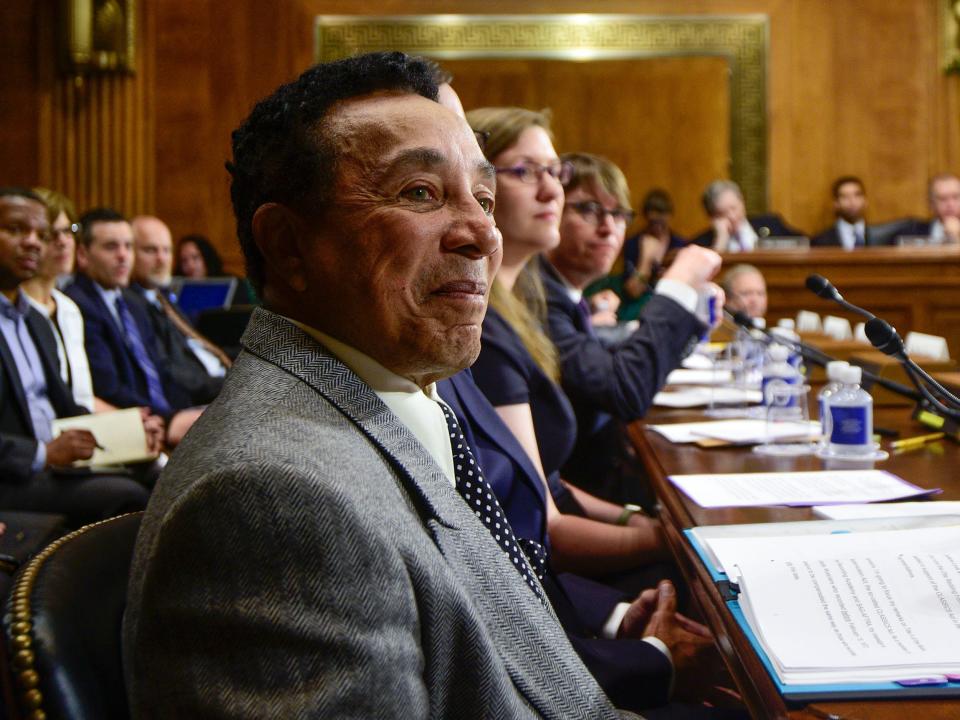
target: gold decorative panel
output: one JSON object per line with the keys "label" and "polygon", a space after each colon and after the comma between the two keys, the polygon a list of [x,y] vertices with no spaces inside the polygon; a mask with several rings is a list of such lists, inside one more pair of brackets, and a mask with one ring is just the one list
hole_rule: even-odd
{"label": "gold decorative panel", "polygon": [[484,16],[460,15],[418,15],[383,17],[322,15],[316,18],[315,57],[320,62],[377,50],[397,50],[443,59],[488,58],[542,58],[580,61],[671,56],[709,55],[725,57],[730,69],[730,177],[741,185],[751,212],[765,211],[767,204],[767,145],[766,78],[768,23],[766,15],[704,16],[666,16],[590,14]]}

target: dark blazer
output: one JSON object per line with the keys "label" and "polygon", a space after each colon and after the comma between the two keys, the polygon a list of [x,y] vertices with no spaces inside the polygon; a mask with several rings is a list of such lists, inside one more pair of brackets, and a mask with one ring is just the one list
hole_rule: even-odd
{"label": "dark blazer", "polygon": [[[789,226],[781,216],[777,214],[748,215],[747,220],[759,237],[773,237],[804,236],[803,232]],[[691,240],[691,243],[707,247],[712,247],[716,236],[715,229],[711,226]]]}
{"label": "dark blazer", "polygon": [[[551,572],[544,582],[544,588],[573,647],[604,690],[618,707],[637,711],[663,704],[669,699],[671,664],[658,649],[641,640],[610,640],[597,637],[616,604],[633,600],[625,594],[595,581],[565,573],[557,575]],[[544,485],[527,454],[473,381],[471,371],[467,370],[437,384],[438,393],[454,412],[469,444],[475,452],[484,476],[493,488],[517,537],[532,539],[548,546],[546,523],[546,501]]]}
{"label": "dark blazer", "polygon": [[[811,239],[811,246],[816,247],[841,247],[840,237],[836,222]],[[869,247],[889,245],[892,238],[885,238],[877,234],[870,225],[865,225],[865,246]]]}
{"label": "dark blazer", "polygon": [[[36,455],[37,444],[24,390],[15,362],[4,337],[0,333],[0,479],[7,481],[27,481],[32,475],[31,466]],[[76,404],[71,393],[60,377],[55,339],[45,319],[35,310],[31,308],[25,319],[28,331],[36,346],[44,371],[48,397],[58,417],[67,417],[89,413],[88,409]]]}
{"label": "dark blazer", "polygon": [[[117,324],[91,279],[79,273],[65,292],[76,302],[84,317],[85,341],[95,395],[120,408],[150,405],[146,377],[126,344]],[[123,289],[123,295],[140,332],[145,347],[155,361],[168,402],[175,411],[191,405],[188,395],[173,379],[164,363],[151,324],[139,301],[129,289]]]}
{"label": "dark blazer", "polygon": [[554,613],[538,600],[497,543],[424,448],[369,387],[313,339],[284,318],[258,308],[243,337],[244,348],[220,392],[179,446],[158,481],[138,534],[123,626],[123,658],[131,715],[138,718],[199,717],[210,712],[212,697],[221,716],[266,718],[321,717],[476,719],[484,718],[613,719],[617,713],[567,641]]}
{"label": "dark blazer", "polygon": [[[186,337],[174,324],[162,309],[148,301],[141,286],[133,282],[130,287],[131,295],[149,321],[157,342],[158,348],[161,354],[158,363],[162,363],[169,371],[172,378],[187,394],[192,405],[204,405],[212,401],[220,391],[223,383],[223,377],[212,377],[190,348]],[[190,322],[185,317],[183,322]]]}

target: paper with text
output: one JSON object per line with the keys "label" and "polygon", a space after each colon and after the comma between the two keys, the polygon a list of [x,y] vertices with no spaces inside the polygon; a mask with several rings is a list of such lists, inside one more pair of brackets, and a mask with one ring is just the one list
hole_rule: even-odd
{"label": "paper with text", "polygon": [[701,507],[740,507],[778,505],[804,506],[825,504],[877,502],[924,495],[936,491],[924,490],[888,472],[877,470],[849,470],[770,473],[671,475],[668,479]]}

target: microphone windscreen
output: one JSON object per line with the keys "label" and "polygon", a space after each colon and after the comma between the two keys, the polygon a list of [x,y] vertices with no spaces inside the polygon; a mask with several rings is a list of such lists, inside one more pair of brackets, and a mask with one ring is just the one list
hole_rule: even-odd
{"label": "microphone windscreen", "polygon": [[879,318],[874,318],[867,321],[865,325],[865,334],[873,346],[888,355],[895,355],[903,352],[903,341],[893,327],[885,321]]}
{"label": "microphone windscreen", "polygon": [[806,279],[805,285],[808,289],[819,297],[832,298],[836,292],[831,283],[824,276],[817,274],[811,274]]}

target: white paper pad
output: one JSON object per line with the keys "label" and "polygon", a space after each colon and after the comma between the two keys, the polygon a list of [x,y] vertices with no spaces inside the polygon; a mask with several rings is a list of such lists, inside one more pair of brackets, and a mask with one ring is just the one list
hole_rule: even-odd
{"label": "white paper pad", "polygon": [[713,359],[702,354],[694,352],[682,360],[681,364],[682,368],[688,369],[709,370],[713,369]]}
{"label": "white paper pad", "polygon": [[756,404],[762,402],[762,393],[757,390],[746,390],[738,388],[718,387],[712,388],[690,387],[675,391],[663,391],[656,394],[653,400],[655,406],[677,408],[686,408],[706,406],[713,404]]}
{"label": "white paper pad", "polygon": [[69,429],[82,429],[91,431],[104,450],[97,449],[89,460],[74,462],[75,466],[105,466],[144,461],[156,457],[146,452],[146,437],[139,409],[131,408],[122,410],[84,415],[54,420],[52,424],[54,437]]}
{"label": "white paper pad", "polygon": [[958,672],[960,665],[960,526],[874,532],[758,539],[720,539],[713,541],[713,549],[740,584],[740,605],[783,683],[889,681]]}
{"label": "white paper pad", "polygon": [[805,506],[822,504],[875,502],[920,496],[929,492],[885,471],[875,470],[848,470],[844,471],[820,471],[785,473],[760,473],[693,475],[673,475],[668,478],[697,504],[704,508],[766,506]]}
{"label": "white paper pad", "polygon": [[779,422],[770,424],[765,419],[734,419],[717,422],[693,431],[694,435],[723,441],[733,444],[756,444],[771,441],[812,441],[820,438],[822,430],[820,423],[812,421],[800,422]]}
{"label": "white paper pad", "polygon": [[666,385],[711,385],[732,383],[733,379],[732,374],[729,370],[697,369],[689,369],[681,368],[673,371],[666,377]]}
{"label": "white paper pad", "polygon": [[828,519],[844,520],[849,519],[905,517],[911,517],[945,515],[960,515],[960,501],[938,501],[936,502],[906,502],[875,504],[858,504],[830,506],[817,506],[811,509],[815,515]]}

